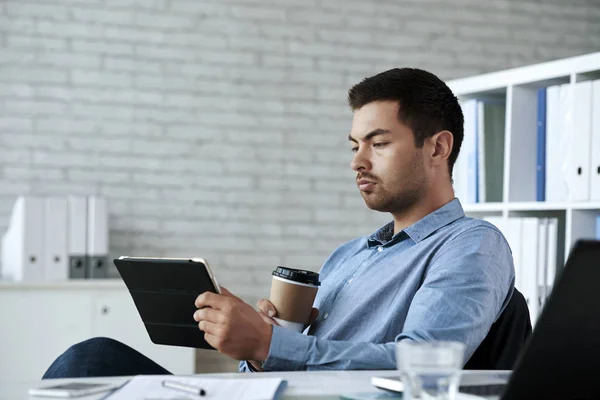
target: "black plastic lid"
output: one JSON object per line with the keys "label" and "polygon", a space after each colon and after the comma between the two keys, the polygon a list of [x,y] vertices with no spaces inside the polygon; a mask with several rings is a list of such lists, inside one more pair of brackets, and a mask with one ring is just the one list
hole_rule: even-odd
{"label": "black plastic lid", "polygon": [[311,271],[302,270],[289,268],[287,267],[278,266],[276,270],[271,274],[281,278],[286,279],[297,282],[307,284],[318,286],[320,285],[319,278],[319,274]]}

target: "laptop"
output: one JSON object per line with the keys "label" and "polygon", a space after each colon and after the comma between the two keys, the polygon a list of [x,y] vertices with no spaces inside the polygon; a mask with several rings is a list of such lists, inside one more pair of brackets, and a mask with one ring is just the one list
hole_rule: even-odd
{"label": "laptop", "polygon": [[[495,376],[490,376],[491,382],[481,378],[476,382],[470,382],[471,378],[461,381],[460,391],[485,396],[500,396],[501,400],[546,398],[567,399],[600,399],[600,386],[598,382],[600,374],[600,241],[580,240],[575,243],[535,326],[532,334],[517,361],[512,374],[499,373]],[[380,388],[393,391],[403,391],[403,385],[399,378],[372,377],[372,384]],[[466,373],[465,378],[470,376]]]}

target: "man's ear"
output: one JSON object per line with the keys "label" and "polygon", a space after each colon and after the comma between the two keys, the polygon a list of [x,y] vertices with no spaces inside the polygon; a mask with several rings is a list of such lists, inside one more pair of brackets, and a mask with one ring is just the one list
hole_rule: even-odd
{"label": "man's ear", "polygon": [[437,133],[431,137],[427,139],[429,146],[430,154],[429,154],[432,165],[439,165],[443,164],[446,165],[447,161],[451,154],[454,140],[453,135],[450,131],[444,130]]}

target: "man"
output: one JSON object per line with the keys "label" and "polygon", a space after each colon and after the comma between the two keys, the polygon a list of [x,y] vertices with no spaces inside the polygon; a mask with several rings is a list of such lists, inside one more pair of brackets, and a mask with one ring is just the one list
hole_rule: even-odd
{"label": "man", "polygon": [[[223,354],[242,361],[240,370],[391,369],[396,367],[394,344],[401,340],[425,341],[438,340],[454,340],[467,344],[466,361],[471,356],[511,298],[514,284],[514,271],[510,249],[503,235],[490,223],[465,217],[458,199],[454,198],[451,175],[463,138],[463,115],[457,100],[448,87],[433,74],[417,69],[404,68],[390,70],[366,79],[350,89],[348,98],[354,116],[349,139],[353,155],[351,166],[356,173],[357,186],[367,206],[371,209],[392,214],[393,220],[370,236],[358,238],[340,246],[329,257],[320,271],[322,283],[315,302],[314,320],[306,335],[279,327],[270,317],[276,315],[273,305],[264,299],[259,304],[259,312],[224,289],[224,294],[202,293],[196,300],[197,311],[194,316],[207,341]],[[95,339],[72,347],[52,365],[45,377],[82,375],[82,365],[98,364],[102,353],[111,352],[112,358],[99,367],[86,369],[88,375],[167,373],[163,369],[133,350],[119,343],[105,339]],[[120,359],[129,360],[129,371],[117,370],[114,364]]]}

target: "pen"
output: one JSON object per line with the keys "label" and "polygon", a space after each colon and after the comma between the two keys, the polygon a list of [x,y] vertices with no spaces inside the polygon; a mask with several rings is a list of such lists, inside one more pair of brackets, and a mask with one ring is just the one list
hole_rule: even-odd
{"label": "pen", "polygon": [[192,385],[176,381],[164,380],[162,383],[163,387],[169,388],[201,396],[206,396],[206,391],[199,387]]}

